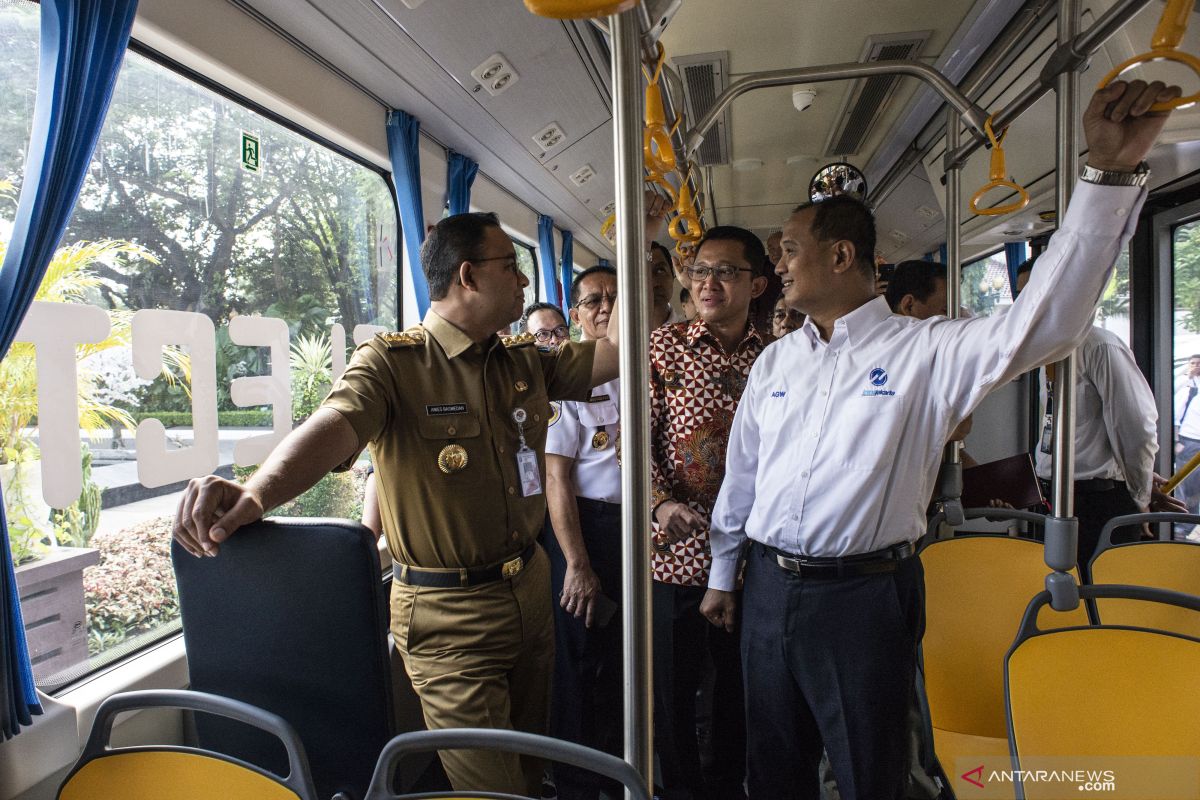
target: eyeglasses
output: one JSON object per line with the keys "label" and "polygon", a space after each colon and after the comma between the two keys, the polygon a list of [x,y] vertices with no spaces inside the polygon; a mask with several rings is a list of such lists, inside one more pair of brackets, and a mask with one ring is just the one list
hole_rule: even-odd
{"label": "eyeglasses", "polygon": [[590,295],[582,299],[576,304],[576,308],[583,308],[589,311],[595,311],[606,299],[609,303],[610,307],[616,304],[617,292],[609,294],[595,295]]}
{"label": "eyeglasses", "polygon": [[565,339],[569,337],[569,328],[563,324],[552,329],[541,329],[532,333],[536,341],[542,343],[547,343],[553,340],[560,339]]}
{"label": "eyeglasses", "polygon": [[505,255],[493,257],[468,259],[475,264],[485,263],[491,261],[507,260],[511,262],[507,265],[510,270],[515,273],[519,272],[519,267],[515,255]]}
{"label": "eyeglasses", "polygon": [[706,281],[710,275],[714,275],[720,282],[730,282],[734,280],[739,272],[753,272],[752,268],[742,268],[727,264],[720,264],[713,266],[702,265],[686,267],[686,271],[689,278],[694,281]]}

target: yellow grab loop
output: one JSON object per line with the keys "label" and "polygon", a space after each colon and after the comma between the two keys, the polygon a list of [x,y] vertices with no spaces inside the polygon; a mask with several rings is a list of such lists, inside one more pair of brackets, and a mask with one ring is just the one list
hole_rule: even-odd
{"label": "yellow grab loop", "polygon": [[[971,212],[983,216],[998,216],[1021,210],[1029,203],[1029,194],[1023,187],[1007,178],[1004,150],[1002,144],[1007,134],[1006,128],[997,139],[992,128],[992,119],[991,115],[985,123],[985,131],[992,146],[989,174],[989,182],[974,194],[969,205]],[[1014,189],[1018,194],[1018,198],[1009,204],[988,208],[980,208],[979,204],[984,195],[991,190],[998,188]]]}
{"label": "yellow grab loop", "polygon": [[[1163,60],[1171,61],[1185,65],[1200,77],[1200,58],[1177,49],[1184,35],[1196,0],[1168,0],[1152,39],[1150,51],[1133,57],[1115,66],[1101,81],[1098,88],[1103,89],[1124,72],[1140,64]],[[1200,90],[1190,95],[1151,105],[1151,111],[1162,112],[1192,104],[1200,100]]]}
{"label": "yellow grab loop", "polygon": [[616,215],[614,213],[609,215],[602,225],[601,233],[607,239],[616,222]]}
{"label": "yellow grab loop", "polygon": [[668,228],[669,235],[677,242],[696,242],[702,238],[701,222],[691,195],[685,174],[682,180],[677,199],[676,210],[677,215],[671,221]]}
{"label": "yellow grab loop", "polygon": [[645,129],[643,143],[643,150],[645,165],[652,175],[669,173],[677,168],[677,161],[669,129],[667,128],[661,90],[657,82],[647,86],[645,96]]}
{"label": "yellow grab loop", "polygon": [[555,19],[572,19],[595,18],[621,13],[637,5],[638,0],[524,0],[526,8],[534,14]]}

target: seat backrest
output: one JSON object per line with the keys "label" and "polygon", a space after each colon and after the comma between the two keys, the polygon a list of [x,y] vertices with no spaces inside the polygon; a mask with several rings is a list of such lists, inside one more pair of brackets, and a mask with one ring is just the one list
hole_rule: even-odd
{"label": "seat backrest", "polygon": [[[1043,545],[1032,540],[1005,536],[969,535],[929,542],[921,551],[926,587],[926,628],[923,644],[926,689],[933,728],[974,736],[998,738],[1006,737],[1003,685],[1003,662],[1031,595],[1040,590],[1049,571],[1043,560]],[[1082,605],[1076,611],[1061,613],[1046,609],[1045,626],[1086,625],[1088,619]]]}
{"label": "seat backrest", "polygon": [[[100,706],[84,751],[60,787],[57,800],[158,800],[167,796],[192,800],[316,800],[301,742],[289,725],[277,716],[227,698],[184,690],[130,692],[111,696]],[[167,708],[197,711],[237,720],[275,739],[285,752],[285,769],[278,776],[222,753],[169,745],[147,744],[110,749],[111,728],[118,713],[146,708]]]}
{"label": "seat backrest", "polygon": [[[1092,582],[1099,584],[1139,585],[1170,590],[1200,596],[1200,542],[1145,541],[1114,546],[1101,550],[1091,562]],[[1099,622],[1108,625],[1129,625],[1200,637],[1200,614],[1177,606],[1120,599],[1102,599],[1095,602]]]}
{"label": "seat backrest", "polygon": [[[1029,620],[1050,600],[1044,591],[1029,606],[1030,611],[1006,660],[1005,677],[1013,767],[1020,770],[1110,769],[1122,797],[1194,797],[1197,789],[1196,751],[1200,735],[1200,639],[1163,631],[1110,625],[1044,630]],[[1167,602],[1200,611],[1200,598],[1135,587],[1083,586],[1080,593],[1088,598],[1120,597],[1131,602]],[[1022,787],[1026,798],[1060,797],[1075,792],[1077,786],[1027,780]]]}
{"label": "seat backrest", "polygon": [[[179,589],[182,620],[192,688],[238,699],[288,719],[304,743],[318,794],[326,799],[341,791],[351,798],[364,797],[377,755],[395,731],[387,635],[388,611],[374,534],[361,525],[344,520],[284,519],[259,522],[241,529],[222,546],[218,557],[197,559],[175,544],[172,553]],[[271,770],[278,766],[281,758],[278,746],[260,733],[231,722],[201,718],[196,721],[200,744]]]}

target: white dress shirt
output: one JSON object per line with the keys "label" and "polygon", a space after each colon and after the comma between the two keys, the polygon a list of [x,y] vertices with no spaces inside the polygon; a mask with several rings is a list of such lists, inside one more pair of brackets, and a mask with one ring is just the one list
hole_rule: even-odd
{"label": "white dress shirt", "polygon": [[[590,402],[564,401],[551,403],[554,408],[548,428],[545,450],[549,454],[564,456],[575,460],[572,472],[578,496],[611,503],[620,503],[620,472],[616,457],[619,429],[619,378],[591,389]],[[608,436],[603,448],[596,448],[596,435],[602,430]]]}
{"label": "white dress shirt", "polygon": [[[1102,478],[1125,481],[1133,500],[1140,506],[1147,506],[1150,498],[1154,460],[1157,452],[1157,414],[1154,397],[1129,348],[1113,333],[1093,326],[1076,352],[1075,435],[1075,480]],[[1036,471],[1039,478],[1051,478],[1052,458],[1039,444],[1036,453]],[[1048,413],[1044,369],[1039,376],[1042,408]]]}
{"label": "white dress shirt", "polygon": [[1062,225],[1042,254],[1030,282],[1007,314],[952,321],[940,316],[922,321],[893,315],[881,296],[837,320],[827,343],[809,318],[798,332],[770,344],[755,363],[735,417],[727,451],[726,473],[712,517],[711,538],[714,561],[708,586],[727,591],[734,588],[739,550],[747,537],[794,554],[836,556],[870,552],[919,538],[924,529],[924,510],[934,484],[944,444],[955,427],[996,387],[1038,366],[1061,359],[1082,342],[1118,254],[1133,232],[1145,191],[1137,187],[1103,187],[1080,182]]}
{"label": "white dress shirt", "polygon": [[1200,392],[1193,396],[1189,405],[1189,396],[1197,386],[1198,380],[1189,377],[1176,392],[1174,399],[1174,412],[1176,416],[1174,424],[1178,429],[1178,435],[1189,439],[1200,440]]}

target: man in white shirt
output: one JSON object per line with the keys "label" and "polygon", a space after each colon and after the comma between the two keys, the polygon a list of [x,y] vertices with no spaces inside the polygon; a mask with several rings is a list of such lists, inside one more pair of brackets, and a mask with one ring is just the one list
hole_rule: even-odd
{"label": "man in white shirt", "polygon": [[[620,477],[617,454],[619,431],[619,378],[593,388],[588,401],[554,401],[546,439],[547,499],[550,525],[543,539],[551,561],[551,584],[555,599],[556,652],[551,717],[551,735],[618,755],[622,754],[622,643],[620,618],[616,618],[621,596]],[[582,342],[605,338],[617,293],[616,271],[608,266],[595,266],[575,276],[571,289],[571,319],[580,329]],[[602,785],[593,773],[560,763],[553,768],[559,800],[597,800]]]}
{"label": "man in white shirt", "polygon": [[[1154,480],[1153,465],[1157,450],[1157,413],[1153,393],[1137,366],[1132,351],[1115,334],[1092,325],[1076,353],[1074,512],[1079,521],[1077,559],[1085,564],[1094,552],[1104,525],[1113,517],[1149,511]],[[1052,364],[1040,371],[1043,428],[1035,455],[1036,472],[1047,491],[1052,472]],[[1027,286],[1037,257],[1018,266],[1016,287],[1018,294]],[[1141,527],[1114,530],[1115,541],[1136,541]]]}
{"label": "man in white shirt", "polygon": [[[1200,353],[1189,357],[1187,376],[1185,380],[1176,392],[1174,398],[1175,468],[1179,469],[1200,451],[1200,403],[1196,399],[1200,391]],[[1196,470],[1180,484],[1180,493],[1190,513],[1196,514],[1200,505],[1200,470]]]}
{"label": "man in white shirt", "polygon": [[742,648],[749,725],[748,782],[751,798],[818,798],[818,766],[822,744],[828,751],[843,799],[886,800],[903,797],[907,759],[906,721],[924,623],[923,574],[912,543],[920,537],[944,442],[992,389],[1031,369],[1066,356],[1083,340],[1117,254],[1132,234],[1145,192],[1143,162],[1167,116],[1148,112],[1154,102],[1180,96],[1178,87],[1119,81],[1096,93],[1083,116],[1089,162],[1067,213],[1023,295],[1006,314],[953,321],[937,316],[923,321],[893,315],[874,287],[874,221],[867,207],[846,196],[800,206],[785,225],[780,272],[788,304],[809,315],[801,330],[767,347],[754,365],[729,438],[725,476],[711,520],[713,564],[701,612],[718,627],[734,628],[739,557],[750,539],[744,575]]}

